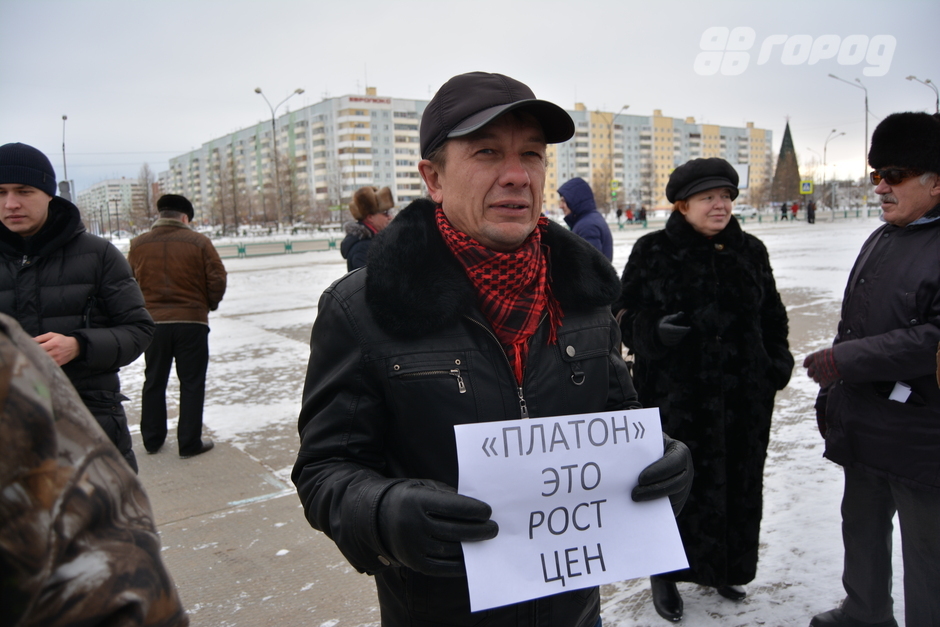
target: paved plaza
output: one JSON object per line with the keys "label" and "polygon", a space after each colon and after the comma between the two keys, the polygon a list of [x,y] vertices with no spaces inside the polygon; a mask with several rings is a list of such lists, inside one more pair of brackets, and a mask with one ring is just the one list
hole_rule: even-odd
{"label": "paved plaza", "polygon": [[[219,310],[211,315],[211,355],[206,406],[206,434],[217,442],[212,452],[186,461],[178,458],[173,424],[166,444],[158,454],[146,455],[137,431],[143,358],[121,371],[142,479],[152,503],[163,544],[163,554],[195,627],[323,626],[336,627],[378,625],[380,620],[372,578],[355,572],[328,538],[309,527],[289,477],[298,444],[296,422],[308,352],[308,338],[321,291],[345,272],[345,261],[335,251],[227,260],[230,288]],[[841,494],[841,471],[821,457],[822,447],[811,412],[815,387],[799,366],[789,387],[779,394],[765,478],[765,508],[758,578],[748,588],[749,598],[739,605],[718,597],[713,590],[682,583],[686,627],[746,625],[805,626],[812,615],[835,605],[841,598],[841,548],[838,507]],[[767,243],[779,287],[790,314],[791,348],[799,365],[806,354],[832,341],[845,278],[863,240],[879,223],[873,218],[793,223],[748,223],[744,227]],[[652,609],[646,578],[602,587],[604,625],[665,625]],[[615,266],[622,271],[634,241],[646,231],[633,227],[615,231]],[[170,379],[170,417],[176,416],[176,387]],[[896,600],[896,616],[903,617],[903,599]],[[894,591],[902,590],[898,566]]]}

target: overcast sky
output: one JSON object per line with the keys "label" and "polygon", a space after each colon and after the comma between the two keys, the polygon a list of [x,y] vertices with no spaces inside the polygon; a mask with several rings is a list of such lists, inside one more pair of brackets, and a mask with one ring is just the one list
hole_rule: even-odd
{"label": "overcast sky", "polygon": [[773,131],[775,156],[788,118],[801,166],[818,159],[832,128],[844,133],[828,143],[829,177],[862,176],[865,139],[865,91],[826,76],[831,73],[849,82],[860,79],[869,92],[869,134],[884,115],[901,110],[934,111],[935,95],[928,86],[904,79],[910,75],[940,83],[940,2],[933,0],[868,1],[864,0],[671,1],[667,0],[356,0],[0,0],[0,144],[21,140],[47,153],[61,179],[64,113],[67,172],[79,191],[106,177],[135,177],[145,161],[157,173],[167,170],[167,159],[198,147],[205,142],[271,117],[266,103],[252,90],[260,86],[274,105],[299,86],[307,91],[287,103],[293,109],[374,86],[384,96],[427,99],[452,75],[477,70],[505,73],[530,85],[538,96],[570,109],[576,101],[595,109],[650,115],[657,108],[667,116],[732,126],[756,125]]}

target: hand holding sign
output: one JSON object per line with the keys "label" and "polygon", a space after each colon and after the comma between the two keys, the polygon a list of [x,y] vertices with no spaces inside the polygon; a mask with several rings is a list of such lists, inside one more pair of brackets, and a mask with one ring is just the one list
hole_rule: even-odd
{"label": "hand holding sign", "polygon": [[[687,448],[668,439],[665,457],[658,409],[647,409],[462,425],[455,427],[460,471],[460,492],[490,504],[493,520],[499,524],[499,535],[490,541],[463,544],[473,612],[558,593],[688,567],[672,511],[663,496],[675,496],[678,506],[692,478]],[[636,500],[654,501],[634,503],[629,496],[636,487]]]}
{"label": "hand holding sign", "polygon": [[433,576],[462,576],[465,572],[460,542],[473,542],[492,539],[498,534],[498,525],[490,519],[491,507],[479,500],[457,494],[454,488],[443,483],[430,480],[405,480],[390,487],[383,496],[378,509],[378,528],[383,543],[396,561],[416,571]]}
{"label": "hand holding sign", "polygon": [[686,445],[663,434],[664,446],[664,453],[663,457],[645,468],[638,477],[638,485],[632,490],[632,499],[637,502],[648,501],[668,496],[675,516],[679,514],[690,492],[694,473],[690,451]]}

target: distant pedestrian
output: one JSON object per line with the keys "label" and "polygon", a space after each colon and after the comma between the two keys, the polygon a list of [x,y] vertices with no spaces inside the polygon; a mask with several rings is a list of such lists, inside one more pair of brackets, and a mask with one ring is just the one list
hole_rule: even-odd
{"label": "distant pedestrian", "polygon": [[153,341],[145,353],[146,364],[141,413],[141,434],[146,451],[153,454],[161,448],[167,436],[166,386],[174,359],[180,384],[178,432],[178,449],[180,457],[187,458],[212,450],[213,441],[202,439],[203,410],[209,353],[208,340],[208,313],[217,309],[226,289],[227,275],[219,255],[209,238],[192,230],[190,225],[194,212],[191,202],[183,196],[168,193],[158,200],[159,219],[154,222],[150,231],[131,240],[128,258],[145,298],[146,306],[156,323]]}
{"label": "distant pedestrian", "polygon": [[19,142],[0,146],[0,311],[15,318],[62,368],[94,417],[136,473],[137,465],[125,414],[118,369],[134,361],[150,343],[155,325],[144,306],[144,299],[125,258],[109,241],[86,232],[78,207],[56,194],[56,176],[49,159],[37,149]]}
{"label": "distant pedestrian", "polygon": [[644,223],[646,222],[647,218],[647,211],[645,207],[641,205],[638,215],[638,221]]}
{"label": "distant pedestrian", "polygon": [[874,191],[881,197],[884,223],[864,242],[847,282],[838,329],[832,346],[809,354],[803,362],[809,376],[821,387],[816,403],[816,419],[825,442],[825,457],[843,467],[844,493],[841,506],[844,555],[842,582],[847,596],[840,607],[813,617],[811,627],[896,627],[892,595],[892,541],[895,514],[899,519],[904,575],[905,624],[909,627],[940,626],[940,473],[937,459],[940,448],[940,394],[936,379],[935,347],[940,339],[940,282],[938,278],[938,252],[940,248],[940,117],[918,112],[889,114],[874,130],[868,157]]}
{"label": "distant pedestrian", "polygon": [[[621,223],[624,212],[623,209],[618,207],[616,213],[616,214],[618,225]],[[629,210],[628,212],[628,222],[629,220]]]}
{"label": "distant pedestrian", "polygon": [[368,186],[356,191],[348,208],[354,219],[344,224],[344,230],[347,234],[340,246],[341,255],[347,260],[347,271],[351,271],[366,265],[368,250],[374,236],[385,228],[392,219],[391,210],[394,206],[394,198],[389,187],[380,188]]}
{"label": "distant pedestrian", "polygon": [[626,218],[628,223],[633,223],[635,218],[634,213],[632,208],[628,208],[626,214]]}
{"label": "distant pedestrian", "polygon": [[593,246],[603,253],[608,260],[612,260],[613,254],[613,248],[612,235],[605,219],[597,210],[594,195],[588,183],[583,178],[575,178],[566,182],[557,190],[560,198],[560,205],[565,215],[564,219],[574,233],[587,241]]}
{"label": "distant pedestrian", "polygon": [[795,221],[797,220],[797,216],[799,208],[799,204],[798,202],[794,202],[791,207],[792,216],[792,220]]}
{"label": "distant pedestrian", "polygon": [[781,206],[780,210],[781,214],[781,220],[788,220],[788,212],[789,206],[788,202],[784,201]]}
{"label": "distant pedestrian", "polygon": [[807,219],[808,224],[814,224],[815,222],[816,204],[815,200],[810,200],[807,206],[807,213],[806,211]]}

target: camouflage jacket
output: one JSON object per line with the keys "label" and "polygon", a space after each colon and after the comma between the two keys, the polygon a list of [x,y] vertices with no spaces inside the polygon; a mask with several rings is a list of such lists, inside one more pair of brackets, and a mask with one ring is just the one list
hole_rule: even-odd
{"label": "camouflage jacket", "polygon": [[86,409],[66,376],[13,319],[0,313],[0,608],[0,627],[86,625],[184,627],[190,624],[173,582],[160,557],[160,545],[148,499],[138,479]]}

